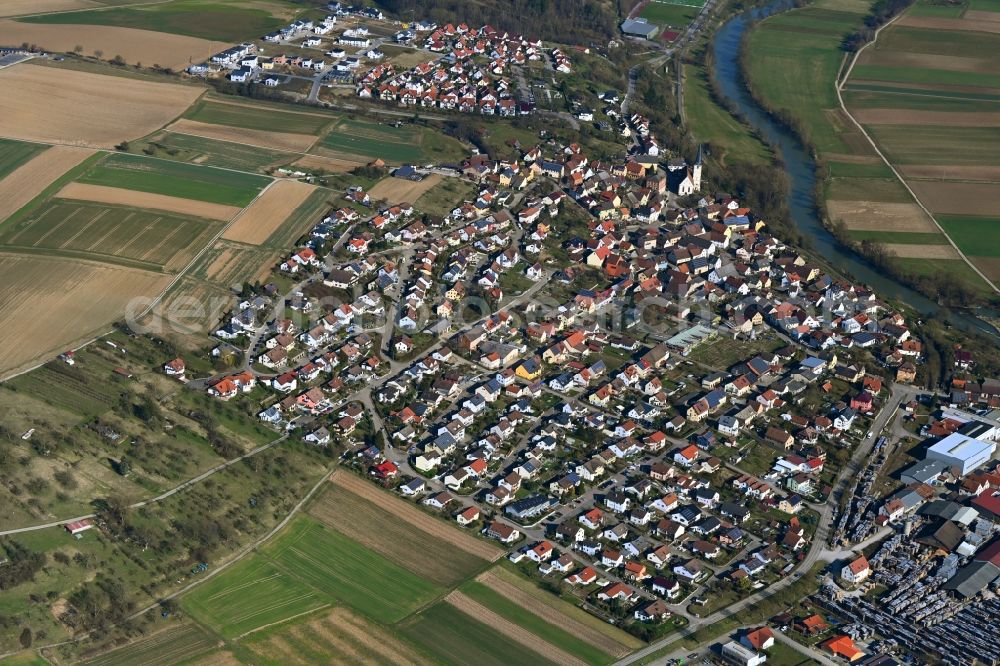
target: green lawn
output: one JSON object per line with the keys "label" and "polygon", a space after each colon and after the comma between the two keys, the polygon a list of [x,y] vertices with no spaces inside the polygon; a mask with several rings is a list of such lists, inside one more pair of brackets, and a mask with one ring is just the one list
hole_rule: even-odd
{"label": "green lawn", "polygon": [[1000,218],[994,217],[983,217],[936,215],[936,219],[964,254],[971,256],[990,257],[1000,257]]}
{"label": "green lawn", "polygon": [[110,155],[100,164],[79,178],[80,182],[128,189],[241,207],[248,205],[271,180],[267,177],[179,162],[141,157],[134,155],[117,153]]}
{"label": "green lawn", "polygon": [[371,550],[310,518],[301,517],[274,542],[265,548],[266,555],[273,560],[276,566],[331,598],[335,599],[377,621],[388,623],[397,622],[434,598],[441,589],[413,573],[395,564]]}
{"label": "green lawn", "polygon": [[218,102],[209,100],[199,100],[185,112],[184,117],[193,120],[206,123],[224,125],[249,129],[315,135],[334,120],[334,116],[325,116],[318,114],[310,114],[279,110],[267,107]]}
{"label": "green lawn", "polygon": [[520,626],[546,641],[590,664],[607,664],[614,661],[614,657],[583,641],[577,637],[543,619],[488,587],[475,581],[471,581],[460,588],[463,593],[508,620]]}
{"label": "green lawn", "polygon": [[[31,23],[101,25],[134,28],[231,42],[254,38],[287,24],[287,20],[274,16],[267,10],[252,6],[240,0],[172,0],[164,3],[145,6],[58,13],[34,16],[23,20]],[[270,0],[273,5],[286,4],[280,0]]]}
{"label": "green lawn", "polygon": [[743,161],[757,163],[768,163],[771,159],[771,154],[768,148],[755,136],[750,128],[742,123],[713,101],[703,67],[687,63],[684,67],[685,85],[684,90],[685,120],[692,133],[701,142],[710,144],[712,155],[724,162],[734,162]]}
{"label": "green lawn", "polygon": [[665,27],[678,28],[687,26],[697,15],[704,3],[687,5],[676,2],[663,2],[654,0],[645,7],[640,15],[651,23]]}
{"label": "green lawn", "polygon": [[0,179],[1,179],[49,147],[45,145],[18,141],[9,139],[0,138]]}
{"label": "green lawn", "polygon": [[311,586],[257,554],[237,564],[196,588],[182,599],[182,607],[195,619],[216,631],[225,638],[231,639],[266,625],[286,620],[295,616],[327,605],[328,600]]}
{"label": "green lawn", "polygon": [[422,612],[399,628],[402,635],[434,656],[436,661],[457,666],[506,666],[510,664],[526,664],[537,665],[554,663],[511,640],[496,630],[460,611],[447,603],[441,602]]}
{"label": "green lawn", "polygon": [[807,7],[780,14],[763,21],[749,32],[746,67],[754,94],[770,108],[795,118],[799,128],[820,152],[852,153],[851,147],[841,137],[842,132],[850,131],[850,127],[835,111],[839,107],[834,90],[834,82],[840,69],[844,54],[840,47],[842,37],[860,22],[860,14],[812,7]]}
{"label": "green lawn", "polygon": [[298,154],[288,153],[232,142],[212,139],[172,132],[163,132],[151,138],[129,142],[129,152],[159,158],[208,166],[247,171],[263,171],[270,167],[283,166],[299,158]]}

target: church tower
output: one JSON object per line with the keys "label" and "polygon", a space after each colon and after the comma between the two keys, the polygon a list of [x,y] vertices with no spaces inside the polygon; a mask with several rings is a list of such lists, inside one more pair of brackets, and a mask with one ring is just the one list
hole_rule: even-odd
{"label": "church tower", "polygon": [[691,172],[691,178],[694,190],[697,192],[701,192],[701,185],[703,161],[703,146],[699,146],[697,158]]}

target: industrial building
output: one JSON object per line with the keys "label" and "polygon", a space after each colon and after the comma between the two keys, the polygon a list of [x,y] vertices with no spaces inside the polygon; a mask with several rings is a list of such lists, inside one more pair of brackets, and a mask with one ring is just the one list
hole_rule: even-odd
{"label": "industrial building", "polygon": [[738,666],[759,666],[767,661],[766,655],[756,652],[735,641],[730,641],[722,645],[721,652],[721,656],[726,663]]}
{"label": "industrial building", "polygon": [[964,476],[991,460],[996,448],[996,443],[972,438],[957,432],[945,437],[928,449],[926,457],[929,460],[939,460],[945,463],[959,476]]}

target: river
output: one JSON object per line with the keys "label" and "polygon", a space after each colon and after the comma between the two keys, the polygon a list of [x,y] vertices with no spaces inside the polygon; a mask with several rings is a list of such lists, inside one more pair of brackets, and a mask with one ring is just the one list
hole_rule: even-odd
{"label": "river", "polygon": [[1000,332],[990,324],[968,313],[946,309],[907,286],[874,269],[860,256],[842,246],[823,225],[817,212],[814,198],[817,184],[816,163],[796,135],[777,122],[754,101],[744,84],[739,61],[743,35],[754,21],[794,7],[788,0],[778,0],[766,6],[737,15],[724,24],[716,34],[714,42],[714,74],[723,96],[735,105],[744,118],[781,157],[790,182],[789,203],[790,215],[797,228],[811,239],[814,250],[840,271],[869,286],[881,297],[903,302],[924,316],[946,317],[957,328],[982,332],[999,339]]}

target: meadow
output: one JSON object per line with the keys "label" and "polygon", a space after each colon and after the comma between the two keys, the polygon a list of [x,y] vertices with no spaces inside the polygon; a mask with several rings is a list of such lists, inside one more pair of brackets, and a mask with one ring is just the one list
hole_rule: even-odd
{"label": "meadow", "polygon": [[435,661],[462,666],[469,664],[480,666],[503,666],[507,664],[553,664],[541,655],[522,646],[501,633],[447,603],[438,603],[402,624],[398,630],[403,636],[433,656]]}
{"label": "meadow", "polygon": [[110,9],[61,13],[39,15],[21,19],[26,22],[45,24],[94,25],[122,27],[170,33],[213,40],[236,41],[253,38],[282,26],[289,16],[288,5],[277,0],[261,4],[284,14],[276,16],[273,12],[233,0],[171,0],[165,3],[142,7],[123,7]]}
{"label": "meadow", "polygon": [[466,153],[459,142],[433,129],[404,124],[399,127],[357,119],[343,119],[321,139],[318,145],[334,152],[371,158],[380,158],[392,164],[421,163],[428,161],[445,162],[460,160]]}
{"label": "meadow", "polygon": [[25,142],[8,139],[0,138],[0,180],[20,166],[24,164],[49,147],[43,144]]}
{"label": "meadow", "polygon": [[771,154],[768,148],[752,133],[750,129],[713,101],[703,66],[687,63],[684,67],[684,90],[685,120],[692,133],[699,141],[709,143],[713,155],[724,163],[736,162],[769,163],[771,159]]}
{"label": "meadow", "polygon": [[204,137],[172,132],[161,132],[147,139],[130,142],[129,152],[159,158],[222,168],[261,172],[271,168],[288,164],[298,158],[297,154]]}
{"label": "meadow", "polygon": [[900,125],[880,125],[874,131],[875,138],[892,162],[898,164],[987,166],[1000,164],[1000,153],[995,149],[1000,143],[1000,127],[960,127]]}
{"label": "meadow", "polygon": [[116,153],[109,156],[77,180],[84,183],[110,186],[227,205],[243,207],[249,204],[270,181],[267,177],[184,163]]}
{"label": "meadow", "polygon": [[952,239],[966,255],[980,257],[1000,257],[1000,220],[996,216],[990,217],[958,216],[950,215],[937,215],[938,221]]}

